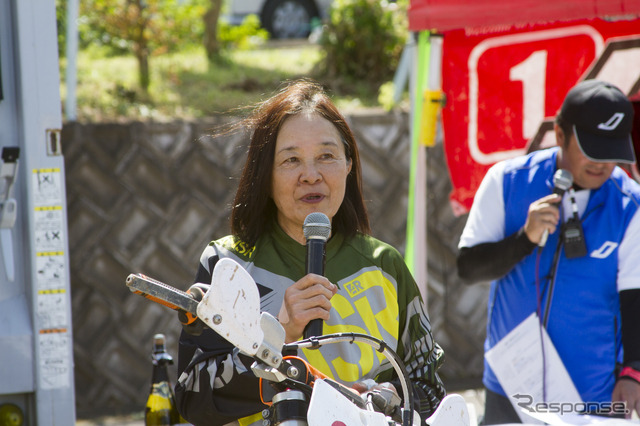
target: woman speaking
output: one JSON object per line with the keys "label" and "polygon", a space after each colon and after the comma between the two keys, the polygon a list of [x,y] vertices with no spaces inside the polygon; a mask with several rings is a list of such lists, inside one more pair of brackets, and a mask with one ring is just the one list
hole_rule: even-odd
{"label": "woman speaking", "polygon": [[[309,320],[322,319],[324,334],[344,332],[363,333],[383,340],[404,362],[412,382],[417,407],[423,421],[434,411],[446,393],[437,372],[443,358],[443,351],[433,340],[429,321],[418,288],[401,255],[395,248],[372,237],[362,191],[361,167],[355,138],[344,118],[319,85],[306,79],[289,84],[269,99],[259,104],[239,126],[251,129],[250,146],[231,212],[231,235],[209,243],[202,254],[195,282],[210,284],[214,266],[220,258],[232,258],[248,271],[259,287],[261,309],[276,317],[286,332],[286,344],[301,339]],[[261,412],[266,406],[260,401],[258,380],[251,371],[252,358],[245,356],[208,327],[198,337],[183,331],[180,342],[176,396],[180,414],[194,425],[263,425]],[[374,382],[400,384],[392,366],[374,348],[361,344],[341,343],[323,346],[318,350],[303,350],[299,355],[327,376],[363,392]],[[324,276],[305,272],[306,250],[303,228],[305,217],[314,212],[324,213],[331,221],[331,234],[327,242]]]}

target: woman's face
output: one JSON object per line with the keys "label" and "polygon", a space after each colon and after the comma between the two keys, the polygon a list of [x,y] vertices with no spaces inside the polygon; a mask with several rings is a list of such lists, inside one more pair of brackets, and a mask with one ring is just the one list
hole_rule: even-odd
{"label": "woman's face", "polygon": [[303,224],[307,215],[314,212],[324,213],[331,220],[341,205],[345,194],[346,180],[351,168],[351,160],[346,158],[345,151],[339,132],[331,122],[314,113],[302,113],[287,119],[283,124],[277,137],[275,151],[271,189],[271,195],[277,208],[277,220],[282,229],[291,237],[304,245]]}

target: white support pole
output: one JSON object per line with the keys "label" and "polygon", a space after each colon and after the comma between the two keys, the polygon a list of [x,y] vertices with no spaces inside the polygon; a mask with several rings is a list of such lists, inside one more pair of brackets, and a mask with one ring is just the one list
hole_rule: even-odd
{"label": "white support pole", "polygon": [[77,25],[78,13],[78,0],[68,0],[67,7],[66,49],[66,58],[67,62],[66,71],[66,90],[67,88],[65,107],[65,116],[68,121],[75,121],[77,117],[76,90],[77,82],[77,62],[78,40],[78,29]]}

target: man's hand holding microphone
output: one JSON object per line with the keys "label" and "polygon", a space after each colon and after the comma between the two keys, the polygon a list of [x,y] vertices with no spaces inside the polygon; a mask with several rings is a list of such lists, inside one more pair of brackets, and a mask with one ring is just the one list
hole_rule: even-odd
{"label": "man's hand holding microphone", "polygon": [[530,205],[526,222],[524,226],[524,231],[530,241],[537,244],[541,248],[545,246],[549,234],[553,234],[556,230],[560,217],[558,205],[562,200],[564,193],[573,185],[573,178],[570,172],[564,169],[560,169],[555,172],[553,179],[554,186],[553,193],[537,200]]}

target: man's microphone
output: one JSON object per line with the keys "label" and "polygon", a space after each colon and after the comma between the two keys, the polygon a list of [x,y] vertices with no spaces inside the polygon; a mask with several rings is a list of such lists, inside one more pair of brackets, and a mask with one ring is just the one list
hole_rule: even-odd
{"label": "man's microphone", "polygon": [[[553,193],[561,196],[572,186],[573,182],[573,177],[571,173],[567,170],[563,169],[558,169],[555,173],[553,177],[553,181],[554,185]],[[545,229],[538,244],[539,247],[542,248],[546,245],[547,239],[549,234],[548,229]]]}
{"label": "man's microphone", "polygon": [[[303,231],[306,241],[307,252],[306,265],[306,274],[312,273],[319,275],[324,275],[325,263],[325,249],[326,243],[331,233],[331,223],[329,219],[325,214],[319,212],[315,212],[308,215],[305,219],[303,226]],[[303,335],[304,339],[322,335],[322,319],[313,319],[307,325],[304,330]]]}

